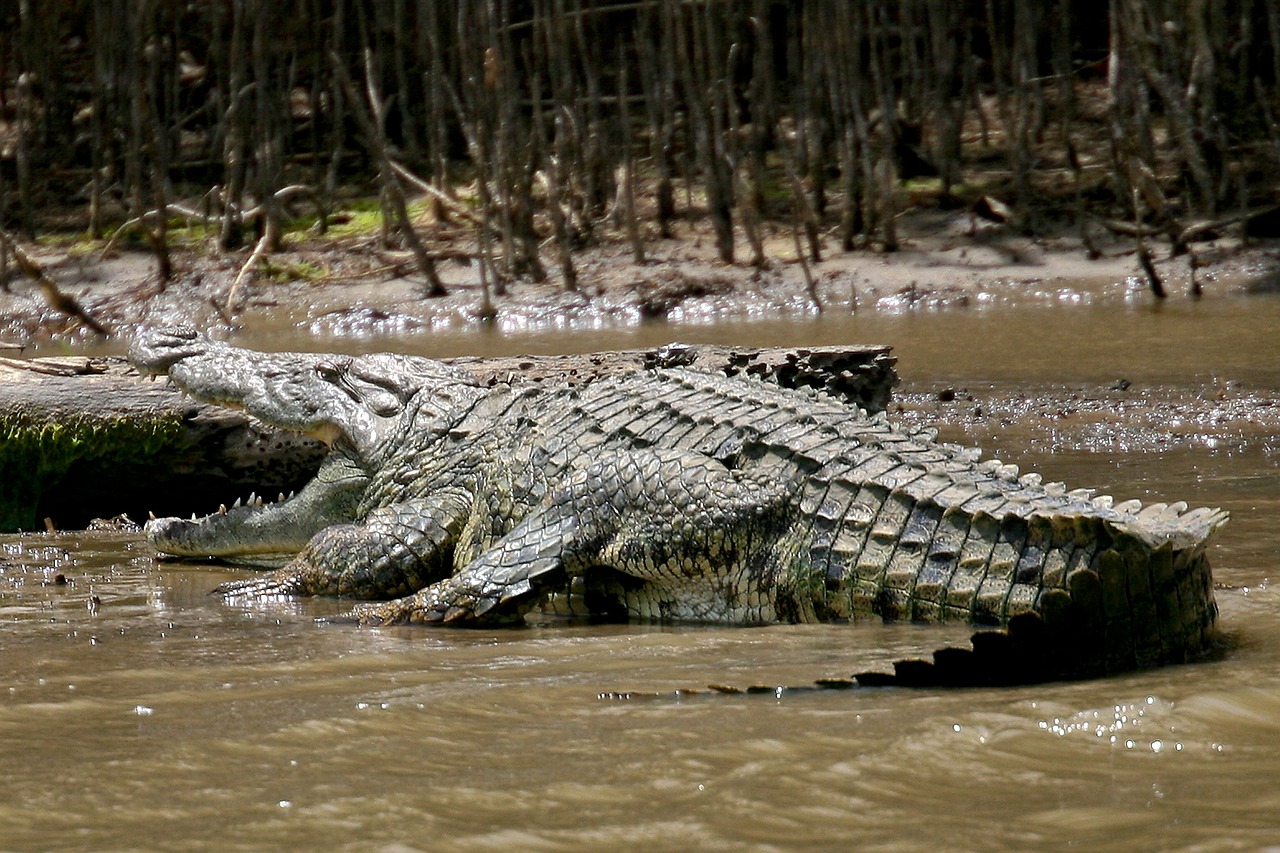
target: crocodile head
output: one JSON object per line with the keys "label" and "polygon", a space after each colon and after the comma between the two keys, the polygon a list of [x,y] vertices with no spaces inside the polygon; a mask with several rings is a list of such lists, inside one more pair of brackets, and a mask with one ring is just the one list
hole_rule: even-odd
{"label": "crocodile head", "polygon": [[191,520],[172,518],[151,519],[145,527],[149,539],[160,551],[177,556],[209,556],[248,565],[273,566],[288,561],[319,529],[356,520],[369,483],[407,429],[429,430],[435,425],[446,424],[481,392],[471,375],[431,359],[390,354],[343,356],[297,353],[260,353],[211,340],[191,328],[145,331],[130,346],[129,359],[142,374],[167,374],[177,386],[202,402],[242,409],[270,426],[310,435],[326,443],[331,449],[317,476],[291,499],[265,505],[255,501]]}

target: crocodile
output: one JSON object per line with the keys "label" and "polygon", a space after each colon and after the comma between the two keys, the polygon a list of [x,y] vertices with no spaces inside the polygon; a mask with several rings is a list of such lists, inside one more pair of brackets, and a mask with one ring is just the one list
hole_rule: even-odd
{"label": "crocodile", "polygon": [[684,369],[639,370],[571,387],[480,382],[464,371],[431,359],[394,354],[338,355],[253,352],[182,329],[145,331],[131,344],[129,358],[142,374],[165,374],[189,395],[209,403],[241,408],[267,423],[322,439],[331,449],[315,478],[291,498],[221,508],[203,519],[151,518],[144,531],[158,552],[178,558],[207,557],[268,569],[216,588],[228,598],[327,595],[359,600],[340,618],[362,624],[500,625],[559,616],[738,624],[875,620],[972,624],[971,648],[941,647],[929,659],[896,661],[892,673],[864,673],[856,683],[948,684],[1018,683],[1095,676],[1198,658],[1214,647],[1216,613],[1206,546],[1228,515],[1217,509],[1121,501],[1040,479],[964,446],[939,441],[930,428],[903,428],[818,391]]}

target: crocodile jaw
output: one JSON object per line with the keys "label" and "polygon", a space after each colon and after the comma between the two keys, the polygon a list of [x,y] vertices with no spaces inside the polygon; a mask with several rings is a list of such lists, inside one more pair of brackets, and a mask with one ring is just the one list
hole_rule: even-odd
{"label": "crocodile jaw", "polygon": [[174,517],[153,518],[143,527],[147,538],[158,551],[176,557],[199,558],[212,557],[233,563],[274,568],[287,562],[319,531],[332,525],[356,521],[360,501],[368,484],[368,477],[354,460],[339,450],[334,450],[325,460],[316,476],[297,495],[275,503],[265,503],[252,497],[244,506],[223,507],[208,516],[186,520]]}
{"label": "crocodile jaw", "polygon": [[199,518],[193,516],[188,520],[175,517],[152,518],[143,526],[147,538],[158,551],[170,557],[200,558],[215,557],[231,563],[264,568],[280,567],[287,563],[305,543],[280,539],[276,541],[254,540],[248,532],[261,517],[271,512],[270,508],[241,506]]}

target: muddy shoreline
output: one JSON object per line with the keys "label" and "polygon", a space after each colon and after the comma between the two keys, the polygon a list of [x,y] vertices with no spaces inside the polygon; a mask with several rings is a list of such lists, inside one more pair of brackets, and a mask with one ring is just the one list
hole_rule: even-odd
{"label": "muddy shoreline", "polygon": [[[1102,252],[1093,257],[1075,234],[1031,238],[963,211],[924,210],[905,214],[899,229],[905,238],[897,252],[828,251],[820,262],[806,265],[815,283],[812,298],[787,230],[774,229],[765,268],[718,262],[706,229],[687,222],[677,238],[654,243],[645,264],[635,264],[626,245],[610,241],[580,253],[578,289],[569,293],[555,275],[542,282],[511,281],[506,294],[492,297],[493,315],[485,321],[478,269],[464,253],[442,255],[439,269],[450,295],[428,299],[406,253],[381,248],[373,238],[322,241],[297,237],[238,287],[233,286],[244,259],[195,245],[175,253],[177,276],[161,288],[151,255],[139,249],[111,249],[48,240],[28,248],[61,290],[112,333],[106,339],[52,306],[49,297],[30,281],[15,278],[0,294],[0,344],[9,354],[118,353],[138,327],[184,323],[221,335],[285,333],[292,338],[327,340],[393,339],[490,328],[504,334],[556,329],[566,333],[634,328],[644,323],[666,323],[676,341],[682,328],[730,322],[931,311],[959,311],[1018,305],[1122,304],[1153,301],[1129,240],[1094,232],[1089,244]],[[1227,238],[1196,245],[1193,256],[1165,257],[1156,264],[1173,301],[1191,299],[1192,267],[1206,298],[1280,289],[1280,246],[1264,243],[1244,247]]]}

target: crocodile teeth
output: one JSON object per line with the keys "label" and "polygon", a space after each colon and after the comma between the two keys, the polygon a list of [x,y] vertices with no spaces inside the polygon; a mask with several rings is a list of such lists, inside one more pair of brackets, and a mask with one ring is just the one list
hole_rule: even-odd
{"label": "crocodile teeth", "polygon": [[242,503],[241,499],[239,498],[238,497],[234,503],[232,508],[237,508],[241,507]]}
{"label": "crocodile teeth", "polygon": [[195,513],[193,512],[190,519],[191,522],[196,522],[199,520],[198,519]]}
{"label": "crocodile teeth", "polygon": [[257,499],[256,492],[251,492],[248,498],[245,503],[245,506],[254,505]]}
{"label": "crocodile teeth", "polygon": [[153,511],[148,511],[149,520],[156,520],[157,517]]}
{"label": "crocodile teeth", "polygon": [[[219,509],[219,514],[226,515],[228,511],[225,504],[220,504]],[[238,507],[238,502],[237,505]]]}
{"label": "crocodile teeth", "polygon": [[282,504],[286,499],[285,494],[281,491],[278,495],[277,502]]}

